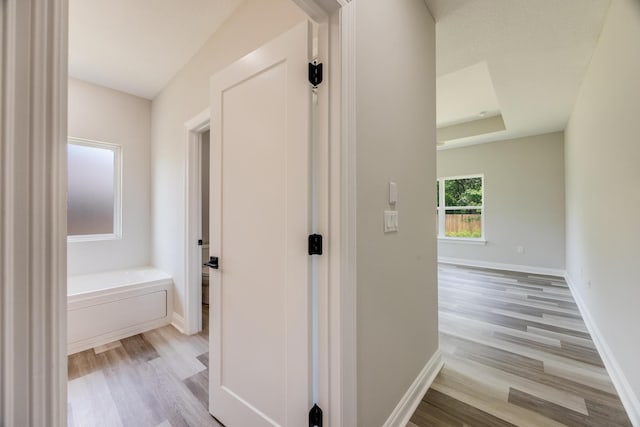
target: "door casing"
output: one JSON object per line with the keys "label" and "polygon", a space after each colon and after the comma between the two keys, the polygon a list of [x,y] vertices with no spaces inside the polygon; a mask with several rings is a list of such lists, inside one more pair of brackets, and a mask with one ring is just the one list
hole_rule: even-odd
{"label": "door casing", "polygon": [[210,129],[210,116],[209,107],[185,123],[186,134],[185,197],[185,240],[184,244],[185,262],[184,268],[185,300],[184,316],[179,316],[174,312],[172,319],[172,325],[181,332],[190,335],[198,333],[202,330],[202,265],[204,261],[200,258],[202,253],[201,246],[197,246],[197,241],[202,238],[201,210],[202,202],[201,150],[202,146],[202,134]]}

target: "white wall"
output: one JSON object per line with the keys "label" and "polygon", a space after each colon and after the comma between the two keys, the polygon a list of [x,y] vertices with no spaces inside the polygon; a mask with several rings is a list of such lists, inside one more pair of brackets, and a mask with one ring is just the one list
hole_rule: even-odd
{"label": "white wall", "polygon": [[85,242],[73,242],[68,244],[68,275],[74,275],[139,266],[150,265],[150,223],[151,219],[150,202],[150,151],[151,129],[151,101],[76,79],[69,79],[68,94],[68,132],[69,136],[119,144],[122,148],[122,239]]}
{"label": "white wall", "polygon": [[[564,137],[562,132],[438,151],[437,161],[438,177],[444,177],[477,174],[484,174],[485,212],[485,231],[486,245],[469,244],[440,240],[438,246],[439,257],[558,270],[560,275],[565,266],[564,185]],[[524,253],[516,253],[517,246],[523,246]]]}
{"label": "white wall", "polygon": [[222,25],[185,67],[180,71],[152,102],[152,202],[154,215],[152,229],[153,240],[152,255],[154,265],[172,275],[175,283],[174,310],[180,315],[184,315],[185,210],[185,160],[187,137],[184,123],[209,107],[209,80],[214,73],[303,21],[307,18],[291,0],[248,0],[236,10],[226,23]]}
{"label": "white wall", "polygon": [[636,0],[617,0],[612,2],[603,30],[566,131],[566,175],[567,269],[570,279],[619,367],[618,372],[610,372],[614,377],[623,376],[628,382],[627,395],[634,399],[636,425],[640,425],[640,366],[638,362],[640,351],[640,309],[640,281],[638,273],[640,230],[638,226],[638,214],[640,210],[640,122],[638,113],[640,109],[640,50],[637,45],[640,38],[640,3]]}
{"label": "white wall", "polygon": [[[435,217],[435,184],[436,175],[435,126],[435,24],[422,0],[362,0],[356,5],[357,213],[357,360],[358,426],[382,426],[406,391],[438,348],[436,257],[436,243],[433,228]],[[399,233],[383,234],[383,211],[388,208],[388,180],[397,182],[399,193]]]}

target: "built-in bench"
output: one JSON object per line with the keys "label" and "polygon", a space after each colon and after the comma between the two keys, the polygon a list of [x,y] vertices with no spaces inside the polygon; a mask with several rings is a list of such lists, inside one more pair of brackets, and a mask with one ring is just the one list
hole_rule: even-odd
{"label": "built-in bench", "polygon": [[171,322],[173,277],[162,271],[149,266],[129,269],[68,277],[68,315],[67,332],[68,354],[75,353],[163,326]]}

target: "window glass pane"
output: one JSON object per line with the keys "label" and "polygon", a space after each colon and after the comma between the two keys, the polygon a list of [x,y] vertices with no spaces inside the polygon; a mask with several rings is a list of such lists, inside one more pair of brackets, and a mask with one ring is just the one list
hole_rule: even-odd
{"label": "window glass pane", "polygon": [[480,238],[482,235],[481,209],[469,209],[467,210],[447,210],[445,217],[445,236],[450,237],[475,238]]}
{"label": "window glass pane", "polygon": [[478,177],[474,178],[454,179],[445,180],[445,206],[482,206],[482,178]]}
{"label": "window glass pane", "polygon": [[114,233],[115,161],[115,153],[109,149],[68,143],[68,236],[80,235],[109,234]]}
{"label": "window glass pane", "polygon": [[439,181],[436,181],[436,186],[437,206],[437,207],[441,206],[439,205],[440,197],[440,192]]}

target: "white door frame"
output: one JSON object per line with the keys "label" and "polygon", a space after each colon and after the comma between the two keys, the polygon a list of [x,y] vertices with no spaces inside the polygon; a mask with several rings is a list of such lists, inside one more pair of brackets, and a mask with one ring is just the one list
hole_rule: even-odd
{"label": "white door frame", "polygon": [[[4,425],[66,425],[66,210],[67,42],[68,0],[6,0],[0,2],[0,47],[0,83],[3,95],[0,101],[0,132],[3,138],[0,153],[0,223],[3,238],[0,242],[0,269],[2,276],[0,291],[1,322],[0,333],[0,411]],[[293,0],[316,22],[326,24],[330,45],[327,75],[331,82],[327,114],[330,122],[328,158],[329,172],[326,180],[329,208],[327,245],[328,285],[319,296],[328,309],[321,319],[321,388],[320,404],[325,410],[325,418],[331,426],[357,426],[356,373],[355,188],[355,0]]]}
{"label": "white door frame", "polygon": [[5,0],[0,2],[0,112],[0,276],[0,424],[8,426],[66,426],[67,388],[66,323],[67,315],[66,263],[67,97],[67,0]]}
{"label": "white door frame", "polygon": [[185,287],[185,300],[184,319],[174,313],[172,323],[180,331],[189,335],[196,334],[202,330],[202,258],[202,247],[197,245],[197,241],[202,238],[202,169],[201,159],[202,155],[202,134],[210,129],[210,113],[208,108],[203,111],[184,124],[187,132],[185,179],[186,186],[185,191],[185,269],[185,275],[184,279]]}
{"label": "white door frame", "polygon": [[[294,0],[319,26],[319,37],[326,37],[328,43],[320,44],[320,56],[328,61],[328,82],[320,86],[320,97],[330,101],[320,105],[319,119],[328,133],[320,136],[326,149],[319,153],[320,170],[319,183],[320,206],[326,207],[320,214],[320,227],[325,233],[328,246],[325,257],[320,260],[319,325],[319,378],[320,382],[319,405],[323,408],[329,425],[338,426],[357,425],[356,306],[355,227],[355,64],[354,1],[332,0]],[[173,324],[185,333],[193,334],[201,331],[201,249],[194,245],[200,235],[200,202],[201,198],[199,134],[210,128],[208,108],[185,123],[187,134],[185,218],[185,312],[184,319],[174,315]]]}

